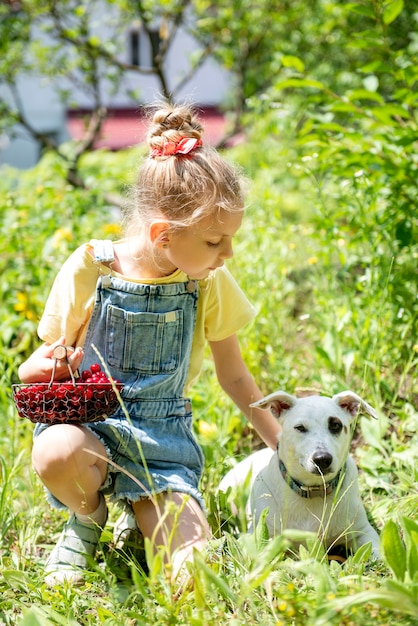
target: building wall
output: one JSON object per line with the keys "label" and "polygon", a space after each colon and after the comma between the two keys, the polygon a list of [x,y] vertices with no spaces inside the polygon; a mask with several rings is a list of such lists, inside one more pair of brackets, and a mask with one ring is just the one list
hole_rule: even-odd
{"label": "building wall", "polygon": [[[60,143],[70,139],[70,129],[67,122],[67,108],[60,100],[58,87],[71,88],[71,109],[89,109],[92,105],[91,97],[82,90],[76,88],[68,81],[53,82],[41,77],[23,75],[18,78],[18,88],[25,115],[36,131],[53,135]],[[228,74],[210,58],[176,96],[176,100],[186,100],[202,107],[215,107],[224,101],[228,90]],[[111,85],[103,85],[104,101],[109,110],[139,109],[140,104],[149,104],[160,98],[158,79],[154,76],[131,72],[127,72],[117,92],[113,94]],[[36,164],[40,156],[40,146],[23,127],[15,127],[10,135],[0,135],[0,164],[6,164],[21,168],[29,168]],[[196,43],[185,31],[179,31],[174,39],[167,58],[166,70],[171,91],[189,70],[189,57],[197,47]],[[108,12],[116,8],[106,3],[106,13],[103,20],[98,20],[98,33],[99,37],[114,36],[111,26],[113,16]],[[122,58],[126,61],[130,60],[130,28],[121,34],[118,43]],[[140,38],[142,59],[146,58],[149,53],[144,46],[144,39]],[[10,98],[7,88],[0,85],[0,98]],[[45,41],[45,34],[39,30],[33,32],[34,37]],[[129,91],[138,93],[138,100],[134,101],[127,95]],[[132,24],[132,29],[137,29],[138,25]]]}
{"label": "building wall", "polygon": [[[53,85],[46,84],[38,77],[21,76],[18,81],[18,85],[23,111],[26,117],[37,132],[51,134],[61,143],[69,139],[66,123],[66,111],[59,99]],[[40,145],[24,127],[19,125],[14,127],[9,135],[0,135],[0,164],[6,164],[21,168],[30,168],[38,161],[41,155]],[[7,90],[3,88],[0,92],[0,96],[7,97]]]}

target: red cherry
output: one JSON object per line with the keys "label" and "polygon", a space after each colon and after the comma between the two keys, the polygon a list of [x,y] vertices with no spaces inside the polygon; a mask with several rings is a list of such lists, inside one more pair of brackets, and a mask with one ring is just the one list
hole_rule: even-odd
{"label": "red cherry", "polygon": [[20,416],[28,418],[33,422],[55,423],[93,421],[98,420],[103,421],[113,410],[116,405],[116,395],[112,387],[112,382],[120,389],[124,386],[118,381],[107,377],[98,363],[92,365],[91,370],[85,370],[81,373],[80,382],[75,384],[70,380],[58,381],[49,384],[43,383],[37,383],[20,388],[14,392],[14,398]]}
{"label": "red cherry", "polygon": [[91,387],[87,387],[85,390],[84,397],[85,401],[89,400],[93,398],[94,392],[92,388]]}

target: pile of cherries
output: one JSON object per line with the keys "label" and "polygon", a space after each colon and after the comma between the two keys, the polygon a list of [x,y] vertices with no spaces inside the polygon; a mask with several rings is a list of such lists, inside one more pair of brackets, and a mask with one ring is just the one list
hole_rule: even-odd
{"label": "pile of cherries", "polygon": [[[13,385],[13,396],[19,415],[31,421],[50,424],[59,423],[82,423],[98,421],[103,421],[114,412],[118,405],[118,398],[112,383],[101,369],[100,365],[96,363],[91,365],[90,369],[82,371],[81,377],[74,381],[68,380],[59,382],[41,383],[36,383],[28,385]],[[120,382],[113,380],[114,384],[119,392],[123,386]]]}

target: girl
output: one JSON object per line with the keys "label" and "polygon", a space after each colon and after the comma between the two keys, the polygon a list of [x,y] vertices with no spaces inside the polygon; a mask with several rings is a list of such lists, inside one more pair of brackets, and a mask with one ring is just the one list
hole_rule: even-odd
{"label": "girl", "polygon": [[[72,514],[46,564],[46,581],[50,586],[62,581],[81,582],[83,571],[93,557],[107,517],[106,494],[133,510],[140,531],[156,548],[165,545],[174,576],[196,548],[201,549],[210,535],[198,486],[203,466],[202,452],[193,436],[191,404],[187,394],[202,365],[205,341],[209,341],[219,383],[250,421],[267,444],[275,449],[279,427],[271,413],[249,408],[249,404],[263,397],[241,358],[236,332],[253,318],[254,311],[223,263],[233,255],[232,241],[243,220],[243,192],[237,172],[215,150],[201,143],[202,127],[191,108],[166,106],[155,112],[147,137],[150,153],[139,170],[135,204],[125,213],[126,237],[119,242],[93,241],[77,249],[63,265],[52,287],[38,331],[43,343],[18,370],[23,383],[50,381],[55,346],[65,343],[76,347],[68,350],[72,370],[89,368],[101,354],[112,376],[124,383],[122,406],[108,420],[83,426],[38,424],[34,431],[33,464],[55,506],[67,507]],[[55,381],[69,377],[64,361],[56,366]]]}

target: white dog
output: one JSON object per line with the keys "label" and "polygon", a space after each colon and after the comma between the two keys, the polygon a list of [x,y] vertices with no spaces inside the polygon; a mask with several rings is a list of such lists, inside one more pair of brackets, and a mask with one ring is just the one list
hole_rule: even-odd
{"label": "white dog", "polygon": [[285,529],[294,529],[313,532],[320,538],[326,549],[342,546],[353,552],[365,543],[371,542],[373,558],[379,558],[379,537],[368,521],[359,493],[357,468],[349,452],[353,422],[358,412],[364,412],[376,418],[373,408],[351,391],[342,392],[330,398],[313,395],[299,399],[282,391],[278,391],[251,405],[271,410],[278,419],[282,427],[276,454],[272,449],[263,449],[249,456],[228,472],[221,482],[219,488],[223,492],[243,484],[251,472],[250,495],[247,512],[256,525],[262,513],[268,507],[266,521],[270,536],[278,535]]}

